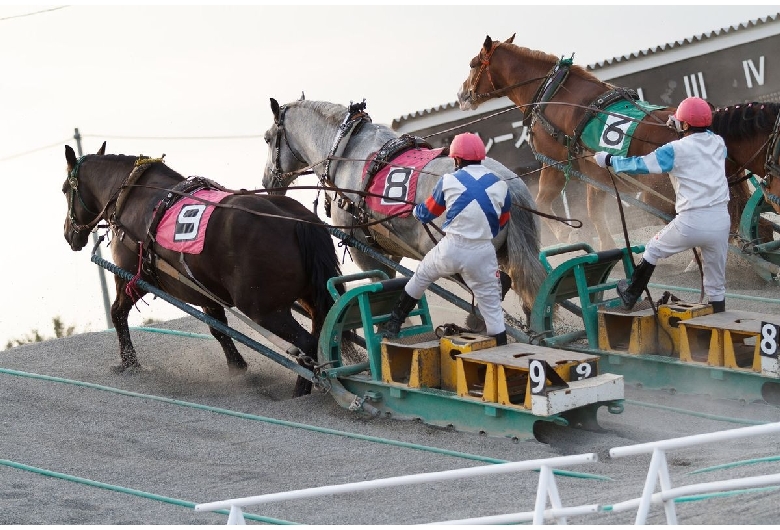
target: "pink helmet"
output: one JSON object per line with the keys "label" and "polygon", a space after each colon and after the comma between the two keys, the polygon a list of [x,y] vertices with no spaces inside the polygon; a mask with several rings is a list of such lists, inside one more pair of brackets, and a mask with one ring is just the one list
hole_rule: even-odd
{"label": "pink helmet", "polygon": [[449,156],[452,158],[460,158],[466,160],[483,160],[486,156],[486,152],[484,144],[477,134],[469,133],[462,133],[454,137],[450,146]]}
{"label": "pink helmet", "polygon": [[688,97],[678,106],[674,117],[681,122],[685,122],[694,127],[707,127],[711,125],[712,121],[712,109],[706,101],[697,97]]}

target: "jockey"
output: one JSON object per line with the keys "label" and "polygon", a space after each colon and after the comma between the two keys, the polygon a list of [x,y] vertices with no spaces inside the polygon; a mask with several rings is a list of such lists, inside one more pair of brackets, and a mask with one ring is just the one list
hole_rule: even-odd
{"label": "jockey", "polygon": [[725,170],[726,149],[723,139],[709,130],[712,120],[712,109],[706,101],[697,97],[689,97],[682,102],[666,124],[682,135],[680,139],[669,143],[642,157],[621,157],[602,152],[594,153],[595,162],[601,167],[611,167],[615,171],[629,174],[668,173],[676,194],[676,217],[647,243],[643,258],[637,266],[630,281],[622,280],[617,285],[618,294],[627,308],[632,308],[647,286],[658,260],[695,247],[701,247],[703,262],[703,286],[715,313],[725,311],[725,274],[730,225],[730,216],[728,210],[729,193]]}
{"label": "jockey", "polygon": [[446,212],[446,217],[442,228],[446,234],[431,251],[427,253],[408,282],[388,321],[378,329],[383,337],[393,338],[397,336],[404,320],[416,305],[428,286],[439,278],[460,274],[472,292],[485,322],[488,334],[496,338],[498,345],[507,344],[506,331],[501,303],[502,290],[496,253],[492,240],[507,223],[510,216],[511,200],[507,184],[487,169],[481,162],[486,156],[484,144],[477,135],[470,133],[456,135],[451,144],[449,156],[455,160],[456,172],[442,175],[428,199],[414,208],[413,215],[423,223],[428,223]]}

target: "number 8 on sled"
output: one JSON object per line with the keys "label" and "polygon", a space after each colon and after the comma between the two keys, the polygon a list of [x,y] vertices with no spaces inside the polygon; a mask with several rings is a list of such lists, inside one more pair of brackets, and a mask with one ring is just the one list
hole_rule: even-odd
{"label": "number 8 on sled", "polygon": [[778,354],[778,335],[780,332],[780,326],[767,322],[762,322],[761,325],[760,348],[760,355],[767,357],[777,358]]}

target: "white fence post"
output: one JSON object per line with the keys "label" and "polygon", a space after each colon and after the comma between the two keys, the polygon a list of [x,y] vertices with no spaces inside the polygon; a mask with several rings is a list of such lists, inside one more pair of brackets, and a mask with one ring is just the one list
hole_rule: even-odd
{"label": "white fence post", "polygon": [[227,524],[230,525],[245,525],[246,523],[241,508],[233,504],[230,508],[229,518]]}
{"label": "white fence post", "polygon": [[[613,504],[613,512],[624,511],[638,506],[635,524],[640,525],[645,524],[652,503],[663,503],[667,524],[672,525],[678,524],[675,504],[675,500],[684,495],[696,492],[728,491],[744,486],[774,484],[780,483],[780,475],[759,476],[673,488],[667,464],[666,451],[676,449],[754,436],[780,433],[780,423],[772,423],[729,430],[683,437],[627,446],[612,448],[609,455],[613,458],[641,454],[652,453],[651,459],[641,498]],[[655,493],[656,481],[660,482],[660,493]]]}
{"label": "white fence post", "polygon": [[[550,467],[543,464],[540,469],[540,474],[536,500],[533,524],[538,525],[544,523],[544,518],[547,499],[549,496],[552,509],[561,509],[562,505],[554,476]],[[562,516],[556,518],[559,524],[566,524],[566,518]]]}

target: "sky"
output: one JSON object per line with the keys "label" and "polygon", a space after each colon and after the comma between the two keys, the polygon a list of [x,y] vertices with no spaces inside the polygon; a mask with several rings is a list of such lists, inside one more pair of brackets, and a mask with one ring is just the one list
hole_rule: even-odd
{"label": "sky", "polygon": [[[99,279],[102,270],[90,261],[91,244],[80,252],[72,252],[62,236],[67,204],[60,190],[65,177],[64,145],[76,148],[74,129],[79,128],[84,154],[93,153],[107,140],[107,153],[154,156],[165,154],[167,165],[185,176],[202,175],[231,188],[260,188],[267,152],[262,136],[272,122],[269,98],[287,103],[305,93],[306,98],[344,104],[365,99],[373,122],[388,124],[406,114],[456,101],[456,92],[468,73],[468,62],[478,52],[486,36],[503,40],[516,33],[515,44],[567,57],[574,53],[575,64],[587,65],[779,13],[777,5],[730,6],[680,5],[629,6],[507,5],[239,5],[230,6],[188,5],[72,5],[64,6],[0,4],[0,216],[2,302],[0,306],[0,347],[37,329],[43,336],[53,336],[52,317],[58,317],[78,333],[108,329]],[[131,313],[130,324],[137,327],[147,319],[168,320],[185,314],[149,294]],[[113,302],[113,275],[106,273]],[[292,195],[310,207],[309,197]]]}

